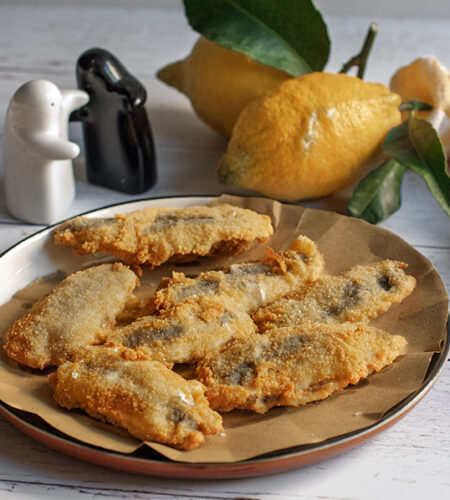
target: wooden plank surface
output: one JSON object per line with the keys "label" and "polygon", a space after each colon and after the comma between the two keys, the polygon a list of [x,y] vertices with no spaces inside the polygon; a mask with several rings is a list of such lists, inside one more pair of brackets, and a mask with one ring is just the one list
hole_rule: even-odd
{"label": "wooden plank surface", "polygon": [[[339,457],[298,470],[261,478],[228,481],[181,481],[152,478],[117,472],[86,464],[53,451],[25,436],[0,416],[0,498],[112,498],[197,499],[254,498],[272,500],[297,499],[401,499],[445,498],[450,488],[450,370],[448,362],[442,376],[421,403],[396,425],[365,444]],[[187,54],[197,36],[189,28],[180,8],[165,8],[163,2],[131,2],[124,6],[114,2],[50,2],[0,2],[0,135],[8,102],[19,85],[33,78],[48,78],[61,87],[75,87],[74,70],[76,59],[83,50],[93,46],[101,46],[114,52],[148,89],[148,110],[154,133],[158,160],[159,180],[155,188],[136,198],[190,194],[220,194],[225,188],[216,181],[216,166],[227,142],[205,126],[193,113],[185,97],[156,80],[155,73],[160,67]],[[406,19],[377,18],[380,30],[367,72],[367,79],[386,83],[397,67],[408,63],[420,55],[433,54],[450,68],[450,32],[447,19],[414,19],[412,14]],[[413,174],[407,174],[403,188],[403,205],[400,211],[382,224],[412,244],[434,264],[449,290],[450,286],[450,240],[449,221],[432,197],[421,179]],[[329,16],[327,20],[334,45],[328,69],[335,72],[344,61],[358,50],[369,24],[374,18]],[[112,203],[128,201],[128,196],[87,184],[85,180],[83,156],[76,160],[77,198],[67,212],[69,216]],[[3,189],[0,185],[0,251],[38,230],[39,226],[19,223],[10,217],[4,205]],[[340,193],[332,197],[307,205],[343,212],[349,193]],[[70,126],[71,138],[81,144],[79,124]],[[247,192],[236,189],[226,191],[243,194]]]}

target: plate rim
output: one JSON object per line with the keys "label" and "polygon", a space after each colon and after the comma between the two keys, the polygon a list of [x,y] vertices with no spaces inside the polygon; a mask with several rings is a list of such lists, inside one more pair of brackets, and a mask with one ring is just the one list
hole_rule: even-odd
{"label": "plate rim", "polygon": [[[450,350],[450,318],[448,315],[446,325],[446,335],[441,350],[434,353],[437,357],[419,389],[397,403],[392,411],[378,422],[358,430],[323,441],[300,446],[293,450],[285,449],[276,451],[267,455],[236,462],[221,462],[195,463],[174,461],[163,456],[161,460],[150,458],[133,456],[135,452],[128,454],[106,449],[85,443],[67,435],[60,436],[28,421],[19,413],[32,414],[9,405],[0,400],[0,413],[25,434],[51,448],[82,460],[126,472],[133,472],[152,476],[185,479],[211,479],[245,477],[255,477],[259,475],[284,471],[304,466],[342,453],[361,444],[391,425],[408,413],[427,393],[438,379],[444,369]],[[169,199],[216,199],[221,195],[184,195],[158,196],[118,202],[91,209],[46,226],[12,245],[0,253],[0,259],[28,241],[50,231],[58,225],[75,217],[88,215],[95,212],[135,203],[148,202]],[[314,454],[313,460],[303,460],[310,454]],[[301,206],[294,203],[282,202],[289,205]],[[257,196],[247,196],[244,198],[262,198]],[[302,206],[311,210],[321,210]],[[129,466],[123,467],[126,462]]]}

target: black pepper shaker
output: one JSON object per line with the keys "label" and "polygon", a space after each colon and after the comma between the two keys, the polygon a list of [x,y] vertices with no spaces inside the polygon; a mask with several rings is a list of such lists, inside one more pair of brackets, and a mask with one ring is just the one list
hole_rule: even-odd
{"label": "black pepper shaker", "polygon": [[128,71],[114,55],[102,48],[93,48],[84,52],[78,59],[76,69],[78,87],[89,94],[90,100],[88,104],[71,115],[71,121],[82,121],[85,148],[87,177],[89,182],[115,190],[131,194],[143,193],[156,183],[156,166],[153,139],[150,125],[144,105],[147,95],[144,86],[133,76]]}

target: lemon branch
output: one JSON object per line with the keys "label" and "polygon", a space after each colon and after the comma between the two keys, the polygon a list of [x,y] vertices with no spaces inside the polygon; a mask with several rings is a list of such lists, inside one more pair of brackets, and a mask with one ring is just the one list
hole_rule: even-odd
{"label": "lemon branch", "polygon": [[357,77],[362,79],[364,75],[367,63],[368,57],[372,48],[374,41],[378,31],[378,25],[375,23],[371,23],[362,48],[358,55],[353,57],[343,65],[339,73],[346,73],[354,66],[358,67]]}

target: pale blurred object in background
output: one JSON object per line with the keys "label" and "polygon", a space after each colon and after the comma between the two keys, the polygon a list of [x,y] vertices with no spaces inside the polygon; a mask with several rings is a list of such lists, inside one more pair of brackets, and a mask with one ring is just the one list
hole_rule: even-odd
{"label": "pale blurred object in background", "polygon": [[420,57],[408,65],[400,68],[393,76],[390,83],[391,90],[401,96],[403,102],[407,101],[411,99],[415,99],[433,106],[432,111],[420,112],[430,122],[438,132],[448,158],[450,154],[450,75],[447,69],[434,57],[429,56],[427,57]]}

